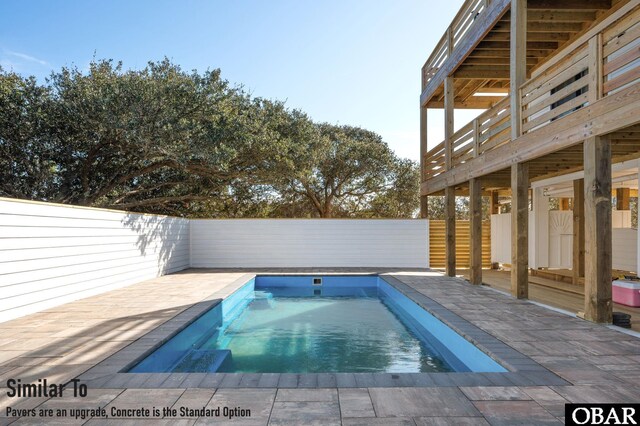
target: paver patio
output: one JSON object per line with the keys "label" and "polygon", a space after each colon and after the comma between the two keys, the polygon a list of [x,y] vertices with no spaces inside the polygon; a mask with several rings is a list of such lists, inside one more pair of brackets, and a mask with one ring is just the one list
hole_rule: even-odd
{"label": "paver patio", "polygon": [[[251,417],[232,419],[233,424],[342,424],[347,425],[536,424],[561,423],[566,402],[640,402],[640,339],[610,328],[589,323],[506,295],[485,287],[475,287],[460,279],[444,277],[434,272],[392,272],[393,276],[418,294],[423,295],[452,314],[441,318],[455,322],[467,322],[501,341],[494,350],[511,354],[511,363],[519,363],[515,353],[532,369],[527,374],[504,373],[501,379],[479,373],[459,373],[459,379],[450,380],[444,376],[407,376],[399,382],[382,383],[380,378],[354,375],[348,384],[341,375],[286,375],[136,374],[122,387],[110,374],[115,364],[133,360],[125,347],[152,347],[163,333],[188,321],[187,313],[199,307],[213,296],[224,297],[247,271],[222,271],[194,269],[144,282],[0,324],[0,376],[3,387],[8,378],[20,378],[24,382],[42,377],[59,384],[80,376],[89,386],[87,398],[74,398],[68,394],[61,398],[8,398],[4,387],[0,399],[0,424],[42,423],[51,424],[104,424],[105,419],[41,418],[7,418],[5,408],[76,408],[160,406],[201,408],[238,407],[251,410]],[[167,424],[195,424],[220,423],[220,418],[165,419]],[[130,424],[163,424],[157,419],[135,418]],[[539,386],[537,377],[546,375],[558,385]],[[532,368],[530,359],[545,368]],[[118,424],[129,424],[124,419],[117,419]],[[455,314],[466,321],[455,320]]]}

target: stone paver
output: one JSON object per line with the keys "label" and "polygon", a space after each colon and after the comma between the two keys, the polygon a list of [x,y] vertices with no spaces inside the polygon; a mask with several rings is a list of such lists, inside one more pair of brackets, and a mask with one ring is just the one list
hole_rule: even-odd
{"label": "stone paver", "polygon": [[270,418],[269,425],[317,425],[321,426],[328,425],[340,425],[341,421],[340,416],[340,410],[337,401],[311,402],[290,402],[276,401],[273,406]]}
{"label": "stone paver", "polygon": [[[206,389],[186,389],[185,391],[173,405],[172,408],[176,409],[180,409],[182,407],[193,409],[200,409],[206,406],[212,398],[216,390]],[[189,414],[187,417],[191,417]]]}
{"label": "stone paver", "polygon": [[543,424],[561,424],[558,420],[534,401],[475,401],[474,404],[491,425],[505,425],[524,424],[528,425]]}
{"label": "stone paver", "polygon": [[480,400],[528,400],[532,399],[529,395],[519,388],[515,387],[489,387],[479,386],[477,387],[461,387],[460,389],[467,397],[469,399],[473,401]]}
{"label": "stone paver", "polygon": [[[236,417],[232,419],[227,419],[224,421],[242,424],[266,424],[270,416],[275,399],[277,389],[218,389],[206,407],[211,409],[227,407],[232,408],[240,407],[251,411],[251,418]],[[210,418],[206,421],[212,423],[220,422],[221,418]]]}
{"label": "stone paver", "polygon": [[[0,323],[0,387],[11,377],[28,381],[46,377],[51,382],[65,382],[78,376],[90,386],[87,398],[11,398],[0,388],[0,424],[67,424],[180,425],[229,423],[243,425],[333,424],[354,425],[434,425],[555,424],[563,420],[565,402],[637,402],[640,398],[640,342],[636,337],[549,310],[486,288],[433,272],[393,272],[385,279],[433,314],[506,364],[510,373],[364,374],[360,373],[284,374],[273,373],[257,374],[202,373],[133,374],[117,373],[127,364],[182,327],[193,317],[232,292],[251,270],[192,270],[170,275],[67,304],[12,321]],[[220,418],[144,419],[91,420],[23,418],[17,422],[4,410],[8,405],[13,409],[37,409],[158,406],[199,408],[240,408],[252,411],[249,417]]]}
{"label": "stone paver", "polygon": [[458,388],[371,388],[369,390],[376,414],[381,417],[407,417],[430,416],[475,416],[480,414],[473,405]]}
{"label": "stone paver", "polygon": [[342,418],[342,425],[347,426],[405,426],[415,426],[415,422],[410,418],[390,418],[373,417],[369,418]]}
{"label": "stone paver", "polygon": [[339,389],[339,399],[341,414],[342,418],[355,418],[366,417],[370,418],[375,417],[375,413],[368,389],[350,388]]}
{"label": "stone paver", "polygon": [[482,417],[422,417],[420,418],[416,418],[414,419],[416,426],[487,426],[490,424]]}
{"label": "stone paver", "polygon": [[338,398],[338,393],[337,389],[279,389],[277,392],[276,401],[301,402],[335,402]]}

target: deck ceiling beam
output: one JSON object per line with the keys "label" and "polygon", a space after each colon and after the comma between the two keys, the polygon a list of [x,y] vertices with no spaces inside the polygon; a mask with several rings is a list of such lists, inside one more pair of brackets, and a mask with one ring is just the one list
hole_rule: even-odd
{"label": "deck ceiling beam", "polygon": [[491,66],[487,67],[485,66],[481,67],[477,66],[461,66],[454,74],[455,78],[474,79],[479,79],[484,80],[488,78],[498,80],[509,80],[510,75],[508,66]]}
{"label": "deck ceiling beam", "polygon": [[462,40],[458,44],[450,56],[423,90],[420,99],[420,104],[425,105],[431,98],[437,89],[441,86],[444,79],[452,73],[455,69],[469,54],[474,49],[477,44],[488,32],[507,10],[510,4],[510,0],[493,0],[486,12],[479,15],[476,21]]}
{"label": "deck ceiling beam", "polygon": [[[509,58],[509,54],[510,52],[508,48],[500,49],[481,49],[481,48],[473,51],[469,58],[487,58],[485,57],[494,58]],[[539,59],[537,58],[543,57],[550,53],[553,50],[527,49],[527,57]]]}
{"label": "deck ceiling beam", "polygon": [[[567,42],[570,38],[570,33],[562,32],[534,32],[528,31],[527,40],[533,42]],[[493,31],[486,36],[483,42],[490,42],[509,41],[511,35],[507,32],[493,32]]]}
{"label": "deck ceiling beam", "polygon": [[531,10],[602,10],[611,8],[611,0],[529,0],[527,6]]}
{"label": "deck ceiling beam", "polygon": [[458,91],[458,95],[456,101],[456,102],[460,101],[462,102],[466,101],[476,93],[481,88],[487,84],[489,80],[469,80],[465,87]]}
{"label": "deck ceiling beam", "polygon": [[[467,101],[455,102],[455,109],[489,109],[502,99],[494,98],[489,99],[479,100],[478,101],[472,100]],[[427,105],[428,108],[444,108],[444,102],[438,101],[430,102]]]}
{"label": "deck ceiling beam", "polygon": [[[542,22],[533,21],[535,22],[528,21],[527,28],[528,33],[553,33],[557,32],[564,33],[577,33],[583,30],[583,21],[586,22],[589,20],[585,19],[577,22],[555,22],[546,20]],[[510,24],[508,20],[503,20],[496,24],[491,31],[491,33],[504,33],[508,34],[510,31]]]}
{"label": "deck ceiling beam", "polygon": [[507,87],[486,87],[482,88],[478,88],[475,93],[496,93],[509,94],[509,88]]}
{"label": "deck ceiling beam", "polygon": [[[465,66],[474,65],[504,65],[508,66],[510,61],[507,56],[503,57],[477,57],[471,56],[465,60],[464,64]],[[538,62],[537,58],[531,57],[527,57],[527,65],[533,66],[537,64]]]}
{"label": "deck ceiling beam", "polygon": [[582,23],[592,21],[596,19],[596,12],[579,10],[566,11],[556,10],[532,10],[529,7],[528,14],[528,25],[535,22],[550,23],[558,22],[571,23]]}
{"label": "deck ceiling beam", "polygon": [[[478,44],[478,49],[491,50],[499,50],[510,49],[510,41],[484,41],[484,40]],[[546,50],[553,51],[558,48],[559,44],[558,42],[543,41],[531,41],[526,43],[527,49],[542,50]]]}

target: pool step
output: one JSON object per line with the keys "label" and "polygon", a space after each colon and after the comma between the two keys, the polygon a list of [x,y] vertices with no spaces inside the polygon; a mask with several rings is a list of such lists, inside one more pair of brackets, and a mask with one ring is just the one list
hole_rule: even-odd
{"label": "pool step", "polygon": [[197,349],[191,351],[176,367],[173,371],[178,372],[189,372],[193,371],[210,372],[216,372],[223,367],[230,367],[232,362],[232,357],[231,350],[227,349]]}

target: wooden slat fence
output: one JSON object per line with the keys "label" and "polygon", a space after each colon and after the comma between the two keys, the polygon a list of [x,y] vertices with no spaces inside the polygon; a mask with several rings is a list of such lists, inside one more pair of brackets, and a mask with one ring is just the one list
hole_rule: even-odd
{"label": "wooden slat fence", "polygon": [[[429,220],[429,238],[430,268],[445,268],[445,222],[442,220]],[[456,268],[469,268],[469,248],[470,244],[469,221],[459,221],[456,221]],[[482,228],[482,262],[483,268],[489,268],[491,265],[491,230],[490,221],[483,221]]]}

